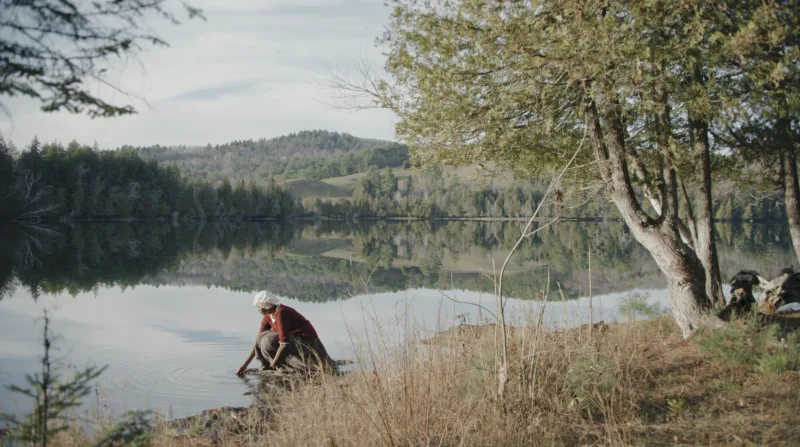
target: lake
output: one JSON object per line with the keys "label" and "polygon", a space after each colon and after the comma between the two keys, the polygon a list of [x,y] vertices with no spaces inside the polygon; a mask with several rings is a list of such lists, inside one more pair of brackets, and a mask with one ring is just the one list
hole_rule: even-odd
{"label": "lake", "polygon": [[[366,341],[382,337],[390,344],[402,341],[408,327],[421,337],[463,321],[474,323],[494,319],[493,277],[519,235],[523,223],[481,222],[379,222],[363,223],[261,223],[172,225],[168,224],[91,224],[42,228],[0,226],[0,386],[24,383],[24,374],[38,371],[42,348],[41,319],[44,308],[49,311],[57,356],[66,369],[108,364],[85,408],[113,414],[136,409],[155,409],[179,417],[222,405],[245,406],[252,402],[247,393],[259,379],[233,375],[247,356],[261,317],[251,303],[256,290],[269,290],[310,319],[334,359],[353,359]],[[544,307],[544,321],[553,328],[589,322],[588,304],[591,291],[594,322],[625,319],[620,308],[633,293],[646,296],[651,304],[667,307],[666,283],[654,263],[621,222],[563,222],[544,230],[523,244],[510,263],[504,284],[511,323],[518,324]],[[726,278],[744,267],[771,277],[795,260],[787,228],[779,225],[717,224],[722,277]],[[31,404],[4,390],[0,392],[0,412],[26,412]]]}

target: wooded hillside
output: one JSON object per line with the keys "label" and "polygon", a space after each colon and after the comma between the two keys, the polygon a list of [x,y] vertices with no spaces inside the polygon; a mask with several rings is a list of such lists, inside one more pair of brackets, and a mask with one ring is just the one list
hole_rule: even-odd
{"label": "wooded hillside", "polygon": [[369,166],[384,167],[409,166],[409,154],[407,146],[388,141],[360,138],[344,133],[317,130],[297,132],[271,139],[241,140],[219,145],[192,146],[159,146],[140,147],[124,146],[120,149],[131,149],[145,159],[157,161],[160,165],[175,166],[188,180],[221,183],[225,178],[234,183],[244,180],[266,185],[271,178],[277,181],[299,178],[321,179],[342,176],[366,171]]}

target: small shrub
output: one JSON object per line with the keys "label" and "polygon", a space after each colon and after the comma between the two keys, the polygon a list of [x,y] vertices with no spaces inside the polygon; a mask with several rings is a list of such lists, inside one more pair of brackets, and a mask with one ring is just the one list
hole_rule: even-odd
{"label": "small shrub", "polygon": [[619,307],[620,312],[630,318],[635,319],[637,314],[648,318],[652,318],[665,313],[666,309],[658,303],[649,303],[650,294],[645,293],[632,293],[621,299]]}
{"label": "small shrub", "polygon": [[687,401],[681,398],[667,398],[666,401],[669,413],[672,419],[676,419],[683,418],[686,412],[688,406]]}
{"label": "small shrub", "polygon": [[724,395],[729,398],[732,398],[740,396],[742,392],[742,388],[739,384],[733,383],[729,383],[721,385],[721,390]]}
{"label": "small shrub", "polygon": [[103,438],[95,443],[93,447],[116,447],[120,446],[133,447],[144,447],[150,444],[152,436],[152,431],[151,412],[147,411],[134,411],[123,414],[120,421],[105,430]]}
{"label": "small shrub", "polygon": [[[0,420],[9,425],[9,432],[0,438],[0,445],[14,445],[18,443],[39,447],[46,447],[58,435],[70,430],[72,424],[79,421],[72,412],[81,406],[82,400],[91,393],[91,382],[102,374],[107,367],[90,366],[76,373],[71,377],[64,373],[62,364],[51,359],[52,337],[49,329],[50,320],[46,310],[43,317],[43,355],[41,361],[42,369],[39,373],[26,374],[27,388],[13,385],[7,386],[6,390],[30,399],[33,404],[33,411],[27,415],[0,414]],[[131,412],[123,415],[120,422],[107,429],[102,440],[95,444],[97,447],[146,446],[152,432],[149,412]]]}
{"label": "small shrub", "polygon": [[766,355],[760,358],[756,367],[756,370],[766,375],[776,375],[782,372],[793,368],[793,360],[784,352]]}
{"label": "small shrub", "polygon": [[36,446],[46,447],[50,439],[56,435],[69,429],[70,418],[69,412],[79,407],[82,399],[91,392],[90,382],[99,376],[105,369],[91,366],[82,371],[77,372],[71,379],[61,374],[61,366],[51,358],[52,336],[49,331],[50,318],[45,310],[43,318],[43,356],[41,362],[42,368],[40,372],[26,375],[27,388],[14,385],[7,386],[6,390],[31,399],[34,411],[21,417],[13,414],[0,414],[0,419],[10,426],[9,440]]}
{"label": "small shrub", "polygon": [[764,354],[758,361],[756,366],[756,370],[761,373],[767,375],[777,375],[786,371],[798,369],[800,366],[800,333],[792,333],[787,338],[784,343],[780,343],[771,351]]}
{"label": "small shrub", "polygon": [[617,372],[613,365],[604,363],[595,359],[576,360],[567,373],[567,383],[573,397],[569,405],[586,411],[587,415],[591,418],[593,414],[599,414],[603,412],[604,399],[613,391]]}
{"label": "small shrub", "polygon": [[770,332],[774,332],[774,328],[767,328],[760,332],[753,330],[753,326],[736,322],[727,325],[721,329],[709,331],[697,338],[697,343],[705,355],[712,361],[720,362],[729,366],[744,366],[751,369],[757,362],[759,354],[765,347],[763,342],[763,335],[768,335],[770,339],[775,339]]}

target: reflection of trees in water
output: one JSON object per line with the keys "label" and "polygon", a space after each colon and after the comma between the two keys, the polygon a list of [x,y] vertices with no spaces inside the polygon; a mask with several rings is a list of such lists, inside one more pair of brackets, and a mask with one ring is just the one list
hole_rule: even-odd
{"label": "reflection of trees in water", "polygon": [[131,287],[142,283],[148,278],[179,267],[181,260],[193,253],[202,253],[215,250],[223,254],[236,250],[256,250],[271,253],[285,246],[293,236],[292,229],[287,225],[198,224],[177,226],[162,223],[142,224],[89,224],[52,227],[6,226],[2,227],[2,254],[0,260],[0,292],[15,283],[28,289],[34,297],[42,293],[68,293],[73,295],[94,290],[98,287]]}
{"label": "reflection of trees in water", "polygon": [[730,278],[734,273],[744,268],[757,270],[767,277],[777,276],[782,268],[791,266],[795,262],[790,234],[787,225],[729,223],[721,224],[717,223],[716,227],[717,231],[717,241],[720,254],[720,268],[724,279]]}
{"label": "reflection of trees in water", "polygon": [[[43,230],[15,227],[3,227],[0,255],[0,298],[16,283],[34,293],[88,292],[100,286],[169,285],[205,285],[245,291],[268,289],[280,295],[312,301],[339,299],[362,293],[401,290],[407,287],[448,288],[453,284],[462,289],[491,292],[491,258],[500,259],[515,242],[521,223],[459,221],[379,222],[354,223],[325,222],[301,225],[257,224],[200,224],[176,226],[164,224],[103,224],[67,226]],[[547,287],[548,268],[553,289],[557,281],[571,297],[588,290],[588,252],[592,252],[593,287],[595,294],[625,290],[635,287],[663,287],[663,278],[647,252],[634,241],[622,222],[581,223],[563,222],[543,230],[521,246],[512,263],[519,272],[508,276],[505,283],[511,297],[532,298]],[[783,226],[718,224],[721,269],[724,277],[745,267],[772,274],[793,261],[788,230]],[[473,266],[482,261],[484,273]]]}
{"label": "reflection of trees in water", "polygon": [[0,300],[13,293],[15,288],[14,267],[14,253],[11,244],[13,240],[12,235],[8,228],[0,225]]}
{"label": "reflection of trees in water", "polygon": [[[448,287],[453,275],[458,275],[457,286],[466,289],[492,292],[493,284],[481,273],[443,273],[443,259],[447,258],[460,271],[481,259],[499,259],[513,245],[520,230],[520,223],[462,221],[391,222],[365,223],[359,225],[332,223],[310,227],[304,231],[303,238],[346,238],[352,241],[354,252],[362,258],[375,287],[396,290],[406,287],[437,286]],[[626,290],[636,287],[664,287],[663,277],[650,256],[634,239],[621,221],[602,222],[562,222],[546,229],[523,243],[513,261],[524,272],[508,276],[506,283],[511,296],[530,298],[547,288],[547,270],[550,269],[551,287],[557,282],[572,296],[588,291],[588,252],[592,253],[593,287],[595,294]],[[727,277],[745,266],[768,272],[775,272],[792,262],[791,246],[786,226],[722,224],[717,225],[722,274]],[[406,266],[410,260],[414,267],[395,268],[404,275],[377,274],[390,263],[390,259]],[[380,283],[382,278],[391,278],[394,282]]]}

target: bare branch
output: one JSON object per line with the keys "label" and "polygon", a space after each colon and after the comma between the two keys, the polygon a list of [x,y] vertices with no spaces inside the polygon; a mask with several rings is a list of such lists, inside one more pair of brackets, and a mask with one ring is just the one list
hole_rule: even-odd
{"label": "bare branch", "polygon": [[349,74],[347,69],[339,68],[327,71],[323,79],[317,82],[323,89],[340,92],[332,97],[336,103],[326,105],[338,109],[355,111],[387,108],[386,98],[381,91],[381,81],[377,78],[372,69],[372,64],[365,58],[361,58],[354,68],[355,74]]}

